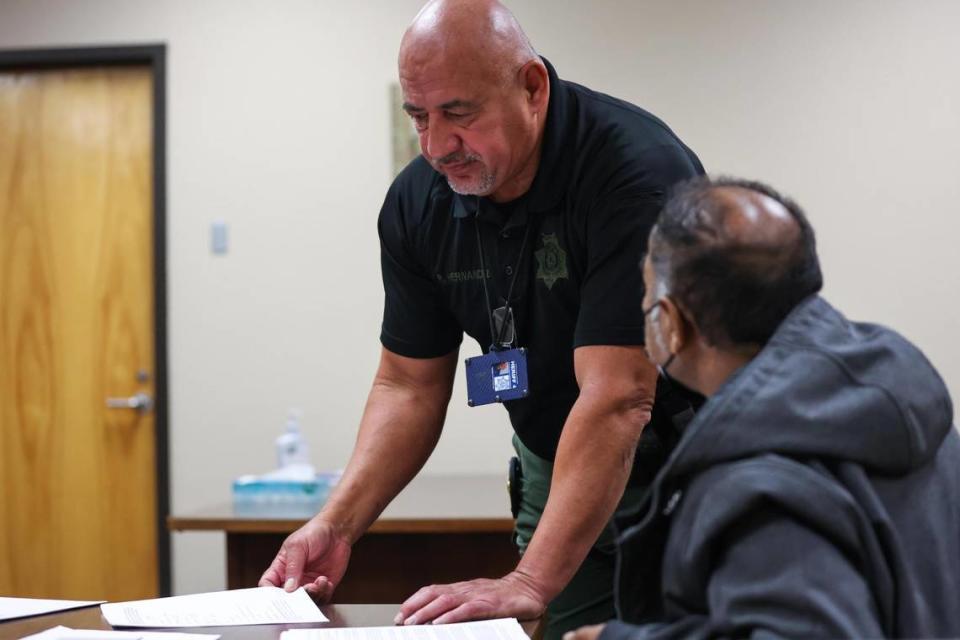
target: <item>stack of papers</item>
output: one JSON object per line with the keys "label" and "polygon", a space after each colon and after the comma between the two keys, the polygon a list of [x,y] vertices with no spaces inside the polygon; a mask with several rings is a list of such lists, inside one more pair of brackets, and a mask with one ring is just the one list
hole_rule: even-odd
{"label": "stack of papers", "polygon": [[[145,600],[101,604],[102,615],[110,625],[121,627],[154,627],[159,628],[314,623],[329,622],[302,588],[290,594],[277,587],[255,588]],[[442,625],[397,626],[344,628],[298,629],[283,631],[280,640],[530,640],[517,620],[511,618]],[[26,638],[30,640],[216,640],[220,635],[162,632],[95,630],[82,630],[58,626]],[[19,617],[92,605],[99,602],[38,600],[17,598],[0,598],[0,616]]]}
{"label": "stack of papers", "polygon": [[482,621],[439,625],[424,625],[354,628],[298,629],[284,631],[280,636],[281,640],[530,640],[515,618]]}
{"label": "stack of papers", "polygon": [[174,632],[128,632],[104,630],[83,630],[73,629],[63,626],[58,626],[36,634],[24,637],[20,640],[216,640],[220,635],[178,633]]}
{"label": "stack of papers", "polygon": [[38,615],[101,604],[104,600],[92,601],[59,600],[6,597],[0,597],[0,620],[7,620]]}
{"label": "stack of papers", "polygon": [[276,587],[260,587],[246,589],[106,604],[101,605],[102,614],[110,625],[124,627],[183,627],[228,626],[294,623],[315,623],[328,621],[302,588],[290,593]]}

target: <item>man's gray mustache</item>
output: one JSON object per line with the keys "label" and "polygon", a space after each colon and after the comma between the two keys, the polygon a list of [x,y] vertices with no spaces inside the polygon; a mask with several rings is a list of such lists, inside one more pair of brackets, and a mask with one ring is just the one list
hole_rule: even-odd
{"label": "man's gray mustache", "polygon": [[479,156],[468,154],[459,153],[455,154],[452,154],[439,159],[435,160],[435,164],[439,165],[460,164],[480,160]]}

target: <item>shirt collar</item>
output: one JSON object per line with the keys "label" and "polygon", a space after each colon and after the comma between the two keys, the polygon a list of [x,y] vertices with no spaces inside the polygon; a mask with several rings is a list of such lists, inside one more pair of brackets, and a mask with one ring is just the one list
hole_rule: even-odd
{"label": "shirt collar", "polygon": [[528,217],[528,206],[525,195],[521,197],[519,202],[511,203],[509,216],[505,211],[503,207],[485,198],[479,198],[475,196],[455,194],[453,201],[453,217],[458,218],[468,218],[477,215],[477,219],[503,230],[507,230],[517,227],[524,227],[527,223]]}

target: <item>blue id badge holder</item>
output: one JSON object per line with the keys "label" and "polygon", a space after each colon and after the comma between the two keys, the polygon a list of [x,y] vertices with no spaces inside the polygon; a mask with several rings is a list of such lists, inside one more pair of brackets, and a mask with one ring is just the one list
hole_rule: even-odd
{"label": "blue id badge holder", "polygon": [[527,360],[527,352],[525,348],[514,348],[505,350],[495,350],[483,355],[466,359],[465,366],[468,397],[468,405],[472,407],[486,404],[497,403],[524,398],[529,395]]}

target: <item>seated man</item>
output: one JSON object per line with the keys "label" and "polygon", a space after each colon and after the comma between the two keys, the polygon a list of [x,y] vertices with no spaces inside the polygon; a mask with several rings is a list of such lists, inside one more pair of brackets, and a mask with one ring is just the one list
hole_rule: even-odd
{"label": "seated man", "polygon": [[[708,397],[655,481],[646,505],[622,532],[618,600],[620,620],[605,625],[601,640],[684,637],[937,637],[960,636],[960,440],[952,425],[952,404],[943,381],[922,353],[899,334],[878,325],[851,322],[818,295],[822,282],[812,229],[799,207],[766,186],[748,181],[696,179],[683,184],[671,197],[652,232],[644,266],[647,351],[674,381],[695,389]],[[588,626],[574,634],[594,638],[601,628]]]}

